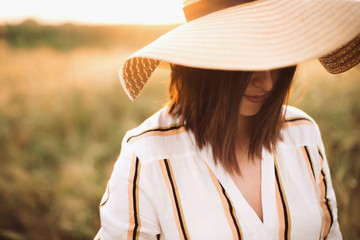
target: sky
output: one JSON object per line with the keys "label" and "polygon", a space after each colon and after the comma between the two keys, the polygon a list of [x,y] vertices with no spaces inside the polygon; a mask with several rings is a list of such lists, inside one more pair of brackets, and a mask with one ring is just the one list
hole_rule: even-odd
{"label": "sky", "polygon": [[179,23],[185,21],[182,11],[182,0],[60,0],[1,0],[2,2],[0,9],[0,24],[7,23],[17,23],[29,18],[48,24],[60,24],[68,22],[91,24],[124,24],[129,23],[152,24],[158,24]]}

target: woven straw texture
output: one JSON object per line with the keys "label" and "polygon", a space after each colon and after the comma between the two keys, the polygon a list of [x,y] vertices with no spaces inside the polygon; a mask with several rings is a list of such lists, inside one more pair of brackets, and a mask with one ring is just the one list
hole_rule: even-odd
{"label": "woven straw texture", "polygon": [[360,63],[360,35],[358,35],[352,40],[346,44],[340,47],[334,51],[327,55],[320,58],[319,59],[322,64],[327,70],[329,72],[333,74],[336,74],[344,72],[348,70],[356,65]]}

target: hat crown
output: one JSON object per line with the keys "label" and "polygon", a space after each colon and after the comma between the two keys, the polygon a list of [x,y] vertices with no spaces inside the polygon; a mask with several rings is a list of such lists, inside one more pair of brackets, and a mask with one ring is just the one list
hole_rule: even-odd
{"label": "hat crown", "polygon": [[185,17],[187,21],[188,22],[195,19],[211,13],[219,10],[234,6],[240,4],[253,1],[255,0],[183,0],[183,9]]}

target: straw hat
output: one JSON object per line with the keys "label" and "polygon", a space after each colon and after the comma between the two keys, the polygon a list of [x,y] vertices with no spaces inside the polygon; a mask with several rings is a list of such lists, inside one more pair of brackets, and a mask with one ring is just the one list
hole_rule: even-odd
{"label": "straw hat", "polygon": [[[183,8],[187,22],[162,36],[127,59],[119,74],[122,85],[126,92],[132,100],[136,98],[152,73],[161,61],[187,66],[211,69],[234,70],[261,70],[278,68],[293,65],[308,60],[318,58],[332,52],[329,56],[321,57],[321,61],[330,71],[337,72],[345,71],[360,61],[359,42],[360,24],[360,1],[356,0],[259,0],[255,1],[223,0],[184,0]],[[351,57],[344,57],[351,53]],[[349,45],[345,44],[352,40]],[[338,65],[337,61],[343,63]]]}
{"label": "straw hat", "polygon": [[360,35],[358,35],[352,40],[346,44],[343,45],[334,51],[330,53],[325,56],[319,58],[319,59],[321,63],[327,70],[329,72],[333,74],[336,74],[344,72],[348,70],[356,65],[360,63]]}

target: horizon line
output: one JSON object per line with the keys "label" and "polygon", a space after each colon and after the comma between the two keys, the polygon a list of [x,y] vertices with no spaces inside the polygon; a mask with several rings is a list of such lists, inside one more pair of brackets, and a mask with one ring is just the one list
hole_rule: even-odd
{"label": "horizon line", "polygon": [[69,24],[76,25],[99,26],[107,26],[128,25],[150,25],[148,26],[155,25],[179,25],[185,23],[185,21],[181,21],[157,22],[132,21],[126,22],[127,21],[118,22],[92,21],[70,20],[48,20],[35,17],[23,17],[25,18],[4,19],[0,19],[0,25],[17,25],[22,24],[26,22],[33,22],[39,25],[56,26],[66,25]]}

